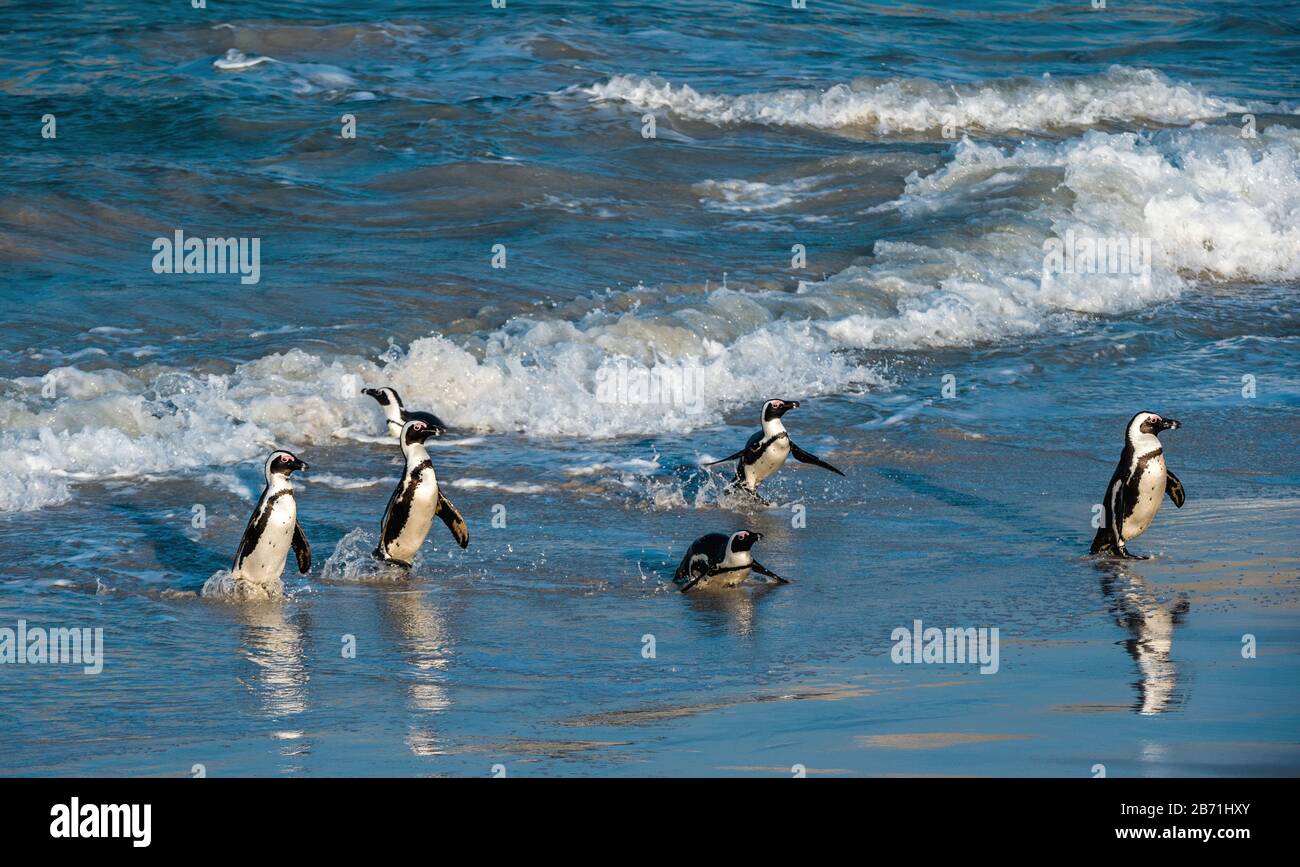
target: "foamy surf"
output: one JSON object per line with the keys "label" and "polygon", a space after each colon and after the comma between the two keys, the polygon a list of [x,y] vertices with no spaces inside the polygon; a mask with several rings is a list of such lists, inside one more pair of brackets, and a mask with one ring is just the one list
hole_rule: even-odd
{"label": "foamy surf", "polygon": [[[44,376],[11,379],[0,404],[0,511],[28,511],[67,502],[75,482],[194,473],[258,460],[274,446],[307,447],[346,439],[388,444],[378,409],[358,391],[362,383],[390,383],[414,406],[431,409],[460,431],[594,439],[688,432],[719,423],[732,410],[780,393],[810,397],[889,387],[889,380],[854,350],[911,350],[992,344],[1075,326],[1088,316],[1120,314],[1164,303],[1207,281],[1295,280],[1300,270],[1300,131],[1276,125],[1249,139],[1235,125],[1201,126],[1143,134],[1090,132],[1077,138],[1005,148],[962,140],[938,171],[908,176],[902,195],[875,210],[929,230],[914,240],[878,241],[871,258],[794,291],[724,288],[701,294],[678,294],[641,287],[632,305],[596,304],[572,321],[538,315],[514,317],[497,329],[456,338],[433,334],[376,358],[318,354],[295,348],[245,362],[223,376],[149,365],[129,371],[56,366]],[[1151,240],[1148,273],[1048,273],[1044,244],[1052,239],[1116,237]],[[450,437],[430,445],[457,449],[478,440]]]}
{"label": "foamy surf", "polygon": [[621,102],[642,110],[666,110],[683,118],[715,124],[755,124],[835,131],[857,130],[880,134],[935,131],[946,127],[994,132],[1041,131],[1090,126],[1105,122],[1150,122],[1180,124],[1251,110],[1246,103],[1213,97],[1190,85],[1177,83],[1155,70],[1113,66],[1103,75],[1000,80],[975,83],[941,83],[918,78],[860,79],[822,89],[787,89],[738,95],[702,93],[688,85],[633,75],[620,75],[576,90],[593,101]]}
{"label": "foamy surf", "polygon": [[213,62],[215,68],[225,71],[240,71],[252,68],[267,63],[273,63],[275,59],[265,56],[258,56],[250,57],[236,49],[230,48],[227,53]]}

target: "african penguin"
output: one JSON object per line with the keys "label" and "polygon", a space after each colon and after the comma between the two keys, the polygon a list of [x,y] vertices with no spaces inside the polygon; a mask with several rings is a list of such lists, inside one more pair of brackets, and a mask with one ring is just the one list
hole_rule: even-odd
{"label": "african penguin", "polygon": [[1090,550],[1091,554],[1104,554],[1132,559],[1147,559],[1128,552],[1125,543],[1140,535],[1149,527],[1166,493],[1179,509],[1185,501],[1185,492],[1178,478],[1167,469],[1161,443],[1157,436],[1161,431],[1180,428],[1181,423],[1150,412],[1139,412],[1130,421],[1126,430],[1125,446],[1104,497],[1105,524],[1098,529]]}
{"label": "african penguin", "polygon": [[763,537],[761,533],[741,531],[728,536],[721,533],[711,533],[697,539],[690,545],[677,569],[673,579],[683,593],[699,585],[703,589],[710,587],[734,587],[750,575],[751,570],[783,584],[790,582],[765,568],[752,557],[751,547]]}
{"label": "african penguin", "polygon": [[433,465],[423,443],[437,431],[423,420],[415,419],[405,423],[401,429],[400,441],[405,460],[403,473],[387,505],[380,531],[380,541],[374,552],[376,558],[408,569],[428,533],[435,515],[445,523],[461,548],[466,548],[469,540],[467,525],[458,511],[441,492]]}
{"label": "african penguin", "polygon": [[710,466],[732,460],[738,459],[735,478],[731,484],[755,494],[758,485],[782,467],[789,456],[793,455],[798,461],[819,466],[843,476],[844,473],[794,444],[791,440],[781,419],[785,413],[800,406],[800,402],[778,399],[772,399],[765,402],[762,413],[762,429],[752,435],[743,449],[725,458],[705,464]]}
{"label": "african penguin", "polygon": [[295,552],[300,573],[306,574],[311,568],[310,544],[297,520],[296,502],[290,476],[295,471],[308,469],[308,465],[288,451],[278,450],[270,455],[264,465],[265,487],[242,536],[231,570],[231,581],[238,596],[279,596],[281,578],[290,548]]}
{"label": "african penguin", "polygon": [[390,436],[398,437],[405,423],[412,420],[420,420],[436,430],[436,436],[446,432],[446,426],[436,415],[427,412],[407,410],[404,406],[401,398],[395,389],[389,387],[362,389],[362,393],[375,399],[380,405],[385,416],[387,429]]}

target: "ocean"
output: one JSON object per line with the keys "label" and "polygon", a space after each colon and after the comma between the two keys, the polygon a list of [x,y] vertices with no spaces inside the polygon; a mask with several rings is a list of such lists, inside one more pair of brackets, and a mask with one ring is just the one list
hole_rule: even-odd
{"label": "ocean", "polygon": [[[0,630],[0,773],[9,775],[792,776],[1215,776],[1300,774],[1300,320],[1300,12],[1293,2],[1075,3],[657,2],[443,2],[116,3],[2,3],[0,223],[0,628],[102,629],[102,668],[5,660]],[[429,447],[442,487],[470,525],[467,551],[437,521],[409,578],[375,578],[369,556],[402,460],[365,388],[382,385],[451,427]],[[232,559],[274,448],[290,448],[312,466],[296,478],[299,520],[314,549],[310,573],[286,569],[284,602],[245,606],[197,594]],[[1117,563],[1087,557],[1096,513],[1134,413],[1145,409],[1183,421],[1161,441],[1188,495],[1130,545],[1152,559]],[[785,419],[793,440],[846,475],[791,461],[760,488],[770,507],[726,495],[729,465],[703,466],[744,446],[768,397],[801,401]],[[792,584],[680,594],[670,578],[692,539],[746,529],[764,533],[755,555]],[[967,660],[899,661],[900,633],[996,629],[996,672]]]}

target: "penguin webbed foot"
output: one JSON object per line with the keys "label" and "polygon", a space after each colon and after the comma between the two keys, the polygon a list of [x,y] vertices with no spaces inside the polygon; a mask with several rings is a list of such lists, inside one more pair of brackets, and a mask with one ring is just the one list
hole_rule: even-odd
{"label": "penguin webbed foot", "polygon": [[1113,545],[1099,552],[1104,556],[1111,558],[1126,560],[1146,560],[1151,559],[1151,555],[1142,555],[1136,554],[1128,550],[1125,546],[1122,545],[1117,547]]}

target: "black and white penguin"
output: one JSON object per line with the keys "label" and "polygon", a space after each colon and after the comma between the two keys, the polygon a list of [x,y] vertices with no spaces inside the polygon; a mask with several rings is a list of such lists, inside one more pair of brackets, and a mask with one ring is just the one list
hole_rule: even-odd
{"label": "black and white penguin", "polygon": [[753,558],[751,551],[753,545],[763,537],[761,533],[741,531],[728,536],[721,533],[711,533],[697,539],[690,545],[677,569],[673,579],[683,593],[699,585],[703,589],[710,587],[734,587],[747,578],[752,571],[768,577],[781,585],[791,582],[764,567]]}
{"label": "black and white penguin", "polygon": [[780,469],[791,454],[798,461],[819,466],[843,476],[844,473],[794,444],[781,420],[785,413],[800,406],[800,402],[780,399],[772,399],[765,402],[762,413],[762,429],[749,438],[745,448],[725,458],[705,464],[710,466],[738,459],[735,479],[732,484],[754,493],[760,483]]}
{"label": "black and white penguin", "polygon": [[306,574],[311,568],[311,552],[309,543],[297,519],[296,501],[290,477],[293,472],[308,469],[308,465],[288,451],[278,450],[270,455],[264,465],[265,487],[243,534],[231,568],[230,585],[236,595],[247,597],[272,597],[280,595],[282,575],[290,548],[294,551],[300,573]]}
{"label": "black and white penguin", "polygon": [[400,434],[400,441],[405,460],[403,474],[387,505],[380,531],[380,540],[374,552],[376,559],[409,568],[427,535],[435,515],[445,523],[461,548],[466,548],[469,541],[467,525],[458,511],[441,492],[433,465],[423,443],[436,433],[436,429],[423,420],[415,419],[405,423]]}
{"label": "black and white penguin", "polygon": [[1147,559],[1128,552],[1125,543],[1140,535],[1149,527],[1166,494],[1180,509],[1186,499],[1182,483],[1167,468],[1158,434],[1162,431],[1181,427],[1181,422],[1146,411],[1136,414],[1128,424],[1124,448],[1103,500],[1106,522],[1096,533],[1090,552],[1132,559]]}
{"label": "black and white penguin", "polygon": [[389,436],[398,437],[406,423],[413,420],[421,420],[436,431],[435,435],[440,435],[446,432],[446,425],[435,415],[429,412],[406,410],[399,394],[392,388],[363,388],[362,393],[371,397],[379,403],[384,413]]}

